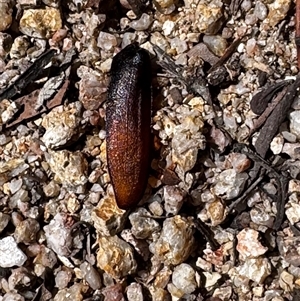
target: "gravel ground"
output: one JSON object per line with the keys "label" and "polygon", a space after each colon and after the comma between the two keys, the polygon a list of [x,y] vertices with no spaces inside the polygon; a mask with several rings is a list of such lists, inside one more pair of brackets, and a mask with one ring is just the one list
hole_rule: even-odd
{"label": "gravel ground", "polygon": [[[300,300],[300,103],[297,93],[299,84],[295,38],[295,2],[288,0],[236,0],[230,1],[208,0],[105,1],[97,0],[1,0],[0,6],[0,301],[25,300],[104,300],[108,301],[175,300],[254,300],[261,301]],[[148,50],[151,56],[153,85],[152,122],[152,161],[145,195],[137,206],[126,211],[117,207],[107,168],[105,132],[106,97],[112,59],[120,50],[133,42]]]}

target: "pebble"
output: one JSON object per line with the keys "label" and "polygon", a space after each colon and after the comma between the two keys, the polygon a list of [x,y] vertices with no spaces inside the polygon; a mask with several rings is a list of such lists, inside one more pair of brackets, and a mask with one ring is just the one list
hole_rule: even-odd
{"label": "pebble", "polygon": [[48,148],[54,149],[60,147],[62,147],[78,138],[81,133],[80,128],[81,130],[80,123],[81,121],[82,107],[81,103],[77,101],[66,106],[61,106],[56,108],[52,110],[43,118],[42,125],[46,130],[43,136],[42,140]]}
{"label": "pebble", "polygon": [[132,21],[129,25],[132,28],[138,31],[148,30],[147,29],[149,28],[153,21],[153,17],[152,16],[145,13],[143,13],[140,18],[140,19]]}
{"label": "pebble", "polygon": [[29,48],[30,44],[30,43],[27,37],[25,36],[19,36],[18,38],[17,36],[13,43],[10,50],[10,54],[11,58],[18,59],[19,59],[26,56],[28,48]]}
{"label": "pebble", "polygon": [[254,14],[258,19],[262,21],[266,18],[268,14],[268,10],[266,6],[263,2],[259,1],[256,1],[255,4],[254,10]]}
{"label": "pebble", "polygon": [[177,125],[171,130],[173,135],[172,142],[172,160],[174,164],[178,164],[180,168],[178,171],[178,175],[181,179],[185,180],[185,173],[195,166],[199,149],[204,149],[206,145],[206,140],[202,133],[204,123],[200,112],[196,110],[190,111],[190,109],[184,106],[179,106],[176,112],[181,115],[180,124]]}
{"label": "pebble", "polygon": [[103,301],[125,301],[122,285],[119,283],[117,284],[108,286],[102,290],[102,293],[104,296],[105,297]]}
{"label": "pebble", "polygon": [[216,284],[218,280],[222,277],[219,273],[215,272],[203,272],[203,274],[205,278],[205,287],[208,288]]}
{"label": "pebble", "polygon": [[217,198],[216,200],[210,203],[207,203],[206,202],[205,207],[207,211],[208,218],[210,219],[211,223],[212,226],[216,226],[220,224],[224,221],[226,217],[225,210],[225,206],[221,199]]}
{"label": "pebble", "polygon": [[163,25],[162,28],[163,31],[165,36],[167,36],[171,35],[172,32],[175,26],[175,22],[174,22],[170,20],[166,20]]}
{"label": "pebble", "polygon": [[279,279],[279,283],[280,287],[285,291],[283,292],[292,292],[295,286],[293,282],[294,282],[294,278],[291,274],[284,270],[284,271],[281,272]]}
{"label": "pebble", "polygon": [[59,183],[69,187],[74,187],[84,185],[88,182],[87,172],[88,164],[85,158],[83,153],[80,151],[72,152],[65,150],[61,150],[63,151],[51,152],[47,160],[51,169],[54,174],[54,180]]}
{"label": "pebble", "polygon": [[257,257],[264,254],[268,251],[268,247],[263,247],[259,240],[259,232],[249,228],[246,228],[239,232],[237,236],[238,242],[237,246],[236,248],[240,255],[242,259]]}
{"label": "pebble", "polygon": [[142,301],[144,300],[142,287],[141,284],[134,282],[128,286],[126,290],[126,294],[128,301]]}
{"label": "pebble", "polygon": [[50,198],[57,197],[59,195],[60,191],[60,187],[55,181],[51,181],[43,187],[43,192],[44,190],[45,196],[46,196]]}
{"label": "pebble", "polygon": [[196,289],[197,288],[197,284],[195,278],[195,271],[189,264],[183,263],[175,267],[172,276],[172,282],[175,287],[183,292],[183,294],[189,294],[193,293]]}
{"label": "pebble", "polygon": [[300,159],[300,143],[284,143],[283,147],[282,152],[287,154],[293,159]]}
{"label": "pebble", "polygon": [[57,213],[48,225],[44,226],[45,236],[45,237],[47,241],[47,246],[52,249],[55,253],[61,256],[69,256],[72,244],[72,239],[70,234],[70,230],[66,228],[67,217],[66,215],[61,213]]}
{"label": "pebble", "polygon": [[67,268],[63,267],[57,274],[55,278],[55,283],[56,287],[60,289],[61,290],[66,288],[71,280],[73,275],[72,274],[71,270]]}
{"label": "pebble", "polygon": [[54,299],[54,301],[82,301],[83,299],[83,294],[85,293],[86,289],[84,285],[80,283],[75,283],[69,288],[65,288],[59,291],[58,292],[55,296]]}
{"label": "pebble", "polygon": [[227,47],[227,43],[226,39],[222,38],[222,36],[218,35],[204,35],[203,37],[203,41],[213,53],[217,56],[222,56],[225,52]]}
{"label": "pebble", "polygon": [[23,243],[27,245],[28,245],[36,241],[36,236],[40,228],[39,222],[31,218],[29,218],[23,221],[22,221],[17,225],[14,233],[14,237],[17,243]]}
{"label": "pebble", "polygon": [[248,177],[247,173],[237,173],[236,170],[232,169],[228,169],[223,171],[218,175],[217,175],[214,182],[214,186],[212,188],[213,193],[222,198],[228,200],[232,199],[238,196],[243,189],[244,186],[248,178]]}
{"label": "pebble", "polygon": [[3,299],[0,301],[25,301],[25,298],[21,295],[17,293],[13,292],[9,292],[5,294],[4,293]]}
{"label": "pebble", "polygon": [[295,110],[289,114],[290,125],[290,129],[291,133],[292,133],[298,138],[296,139],[300,139],[300,110]]}
{"label": "pebble", "polygon": [[292,225],[299,222],[300,220],[300,203],[299,205],[297,200],[297,202],[291,202],[291,204],[289,200],[288,204],[290,207],[286,209],[285,213],[288,219]]}
{"label": "pebble", "polygon": [[170,42],[171,48],[176,50],[177,54],[181,54],[187,51],[188,47],[186,42],[182,40],[178,37],[176,37],[170,40]]}
{"label": "pebble", "polygon": [[34,38],[40,38],[42,39],[47,38],[51,38],[53,34],[57,31],[62,28],[62,21],[59,9],[54,8],[50,7],[46,7],[45,9],[29,9],[25,10],[21,18],[20,23],[20,31],[24,34]]}
{"label": "pebble", "polygon": [[106,51],[112,51],[114,47],[116,47],[118,43],[117,44],[117,40],[115,36],[116,35],[114,35],[104,32],[101,31],[99,34],[97,41],[97,46],[101,49],[105,50]]}
{"label": "pebble", "polygon": [[[108,77],[103,74],[96,74],[90,68],[86,68],[82,67],[83,74],[81,75],[81,79],[79,82],[79,99],[83,106],[87,110],[97,110],[106,99],[106,95],[108,84]],[[109,68],[110,70],[110,65]]]}
{"label": "pebble", "polygon": [[245,263],[238,267],[237,269],[239,274],[257,283],[258,284],[262,284],[267,277],[271,274],[271,265],[268,259],[266,258],[259,257],[257,258],[250,258],[246,259]]}
{"label": "pebble", "polygon": [[103,236],[98,238],[99,245],[99,249],[97,253],[97,263],[98,267],[114,278],[117,279],[122,278],[135,272],[137,267],[137,264],[134,257],[133,249],[128,243],[116,236],[105,237]]}
{"label": "pebble", "polygon": [[156,2],[158,3],[161,8],[167,8],[173,5],[174,4],[174,0],[157,0]]}
{"label": "pebble", "polygon": [[38,265],[42,265],[44,267],[48,267],[52,269],[56,264],[57,262],[57,258],[55,254],[52,250],[48,248],[43,245],[39,245],[38,252],[34,260],[34,263]]}
{"label": "pebble", "polygon": [[0,2],[0,32],[7,30],[10,26],[12,22],[12,15],[13,11],[11,6],[10,8],[10,1],[5,0]]}
{"label": "pebble", "polygon": [[0,212],[0,235],[1,233],[5,228],[8,224],[11,218],[10,219],[10,215]]}
{"label": "pebble", "polygon": [[186,194],[184,191],[179,188],[175,186],[167,186],[167,185],[163,187],[163,199],[165,203],[164,206],[166,213],[172,215],[176,215],[182,207]]}
{"label": "pebble", "polygon": [[271,140],[270,148],[274,155],[280,154],[282,150],[284,143],[284,139],[281,135],[279,136],[274,137],[272,141]]}
{"label": "pebble", "polygon": [[15,266],[22,266],[25,262],[27,259],[27,257],[18,246],[14,238],[10,236],[9,236],[2,238],[0,241],[0,267],[5,268],[9,268]]}
{"label": "pebble", "polygon": [[275,26],[281,21],[285,18],[290,8],[291,0],[275,0],[274,2],[268,5],[269,11],[267,18],[269,22],[270,27],[274,27]]}
{"label": "pebble", "polygon": [[192,225],[189,221],[184,218],[180,216],[176,215],[175,217],[168,218],[164,221],[162,230],[159,239],[155,242],[150,245],[150,251],[156,255],[160,260],[166,264],[170,264],[177,265],[185,261],[191,253],[194,243],[193,230]]}
{"label": "pebble", "polygon": [[146,209],[142,208],[138,208],[137,210],[129,215],[129,219],[132,226],[131,230],[133,235],[138,239],[146,239],[150,237],[153,232],[159,232],[161,228],[158,222],[151,218],[151,217],[149,213]]}
{"label": "pebble", "polygon": [[108,195],[101,200],[96,208],[92,212],[91,217],[95,227],[99,234],[107,236],[111,236],[116,234],[122,230],[127,216],[126,211],[119,208],[116,203],[114,196]]}
{"label": "pebble", "polygon": [[201,1],[198,5],[196,9],[195,17],[196,21],[196,25],[201,33],[203,33],[213,35],[217,33],[221,27],[222,23],[221,19],[223,15],[222,10],[222,4],[220,5],[215,1],[209,1],[208,3],[204,3]]}
{"label": "pebble", "polygon": [[85,262],[80,265],[80,268],[82,272],[84,278],[91,288],[94,290],[100,289],[102,287],[102,283],[101,278],[98,272],[90,263],[86,262]]}
{"label": "pebble", "polygon": [[135,33],[127,32],[125,34],[124,32],[122,43],[122,49],[129,45],[130,44],[131,44],[137,40],[137,34],[134,32]]}

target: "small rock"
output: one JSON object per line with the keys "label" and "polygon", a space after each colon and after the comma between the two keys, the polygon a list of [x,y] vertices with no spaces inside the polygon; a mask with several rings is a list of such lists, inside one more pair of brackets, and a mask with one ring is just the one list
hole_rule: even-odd
{"label": "small rock", "polygon": [[269,22],[270,27],[274,27],[275,26],[281,21],[285,18],[290,8],[291,0],[275,0],[274,2],[268,5],[269,11],[267,18]]}
{"label": "small rock", "polygon": [[170,264],[177,265],[185,261],[191,253],[194,243],[193,230],[192,225],[189,221],[182,217],[177,215],[176,217],[168,218],[164,221],[162,230],[159,238],[156,243],[150,244],[150,251],[155,254],[158,258],[166,264]]}
{"label": "small rock", "polygon": [[132,224],[132,228],[131,230],[133,235],[138,239],[145,239],[149,237],[153,232],[159,232],[160,228],[160,224],[153,219],[152,219],[149,213],[146,209],[142,208],[138,208],[137,210],[129,215],[129,219],[131,224]]}
{"label": "small rock", "polygon": [[138,239],[133,235],[131,230],[127,229],[126,229],[121,232],[121,237],[127,242],[134,247],[135,251],[140,255],[145,262],[147,262],[150,256],[149,246],[146,240],[142,240]]}
{"label": "small rock", "polygon": [[22,266],[25,262],[27,259],[27,257],[19,248],[16,242],[13,237],[9,236],[7,236],[0,240],[0,267],[5,268],[7,268],[15,266]]}
{"label": "small rock", "polygon": [[156,2],[158,3],[161,8],[167,8],[173,5],[174,4],[174,0],[157,0]]}
{"label": "small rock", "polygon": [[295,110],[289,114],[290,124],[290,129],[291,133],[293,133],[299,140],[300,136],[300,110]]}
{"label": "small rock", "polygon": [[102,283],[101,278],[98,272],[90,263],[86,262],[85,262],[80,265],[80,268],[83,274],[83,276],[91,288],[94,290],[100,289],[102,287]]}
{"label": "small rock", "polygon": [[128,287],[127,286],[126,293],[128,301],[144,301],[142,288],[141,284],[137,283],[131,283]]}
{"label": "small rock", "polygon": [[97,110],[106,99],[106,95],[108,84],[108,78],[104,74],[98,75],[95,74],[88,69],[83,75],[83,76],[79,82],[79,99],[86,110]]}
{"label": "small rock", "polygon": [[0,212],[0,235],[1,233],[5,228],[9,222],[11,218],[10,219],[10,215]]}
{"label": "small rock", "polygon": [[285,271],[282,271],[280,275],[279,282],[280,287],[286,292],[292,292],[294,288],[294,276],[289,273]]}
{"label": "small rock", "polygon": [[58,272],[55,278],[55,283],[56,287],[57,287],[61,290],[66,288],[70,282],[72,278],[72,273],[70,269],[62,267],[64,268]]}
{"label": "small rock", "polygon": [[212,1],[207,2],[209,3],[204,3],[201,1],[198,5],[196,9],[195,19],[196,21],[196,25],[201,33],[203,33],[213,35],[217,33],[221,27],[223,22],[222,19],[223,15],[222,10],[222,6],[220,6]]}
{"label": "small rock", "polygon": [[54,181],[50,181],[48,184],[43,187],[43,190],[46,196],[51,198],[56,197],[59,195],[60,191],[60,186]]}
{"label": "small rock", "polygon": [[257,257],[264,254],[268,249],[267,247],[263,247],[261,243],[260,243],[258,239],[259,233],[252,229],[248,228],[243,230],[237,235],[238,242],[237,246],[237,250],[240,254],[243,259]]}
{"label": "small rock", "polygon": [[102,32],[102,30],[99,34],[97,42],[97,46],[102,49],[106,51],[110,51],[115,47],[117,46],[117,40],[115,36],[115,35],[107,33],[108,32]]}
{"label": "small rock", "polygon": [[267,258],[257,257],[259,258],[246,259],[245,263],[237,268],[238,272],[240,275],[252,280],[258,284],[262,284],[267,277],[271,274],[271,265],[268,259]]}
{"label": "small rock", "polygon": [[168,214],[172,215],[176,215],[178,213],[182,206],[186,195],[186,193],[179,188],[175,186],[164,186],[163,191],[163,200],[165,201],[165,205],[164,206],[167,213]]}
{"label": "small rock", "polygon": [[132,28],[138,31],[140,31],[147,30],[150,26],[152,24],[153,20],[152,16],[145,13],[143,13],[140,18],[140,19],[132,21],[129,25]]}
{"label": "small rock", "polygon": [[172,32],[175,26],[175,22],[174,22],[170,20],[166,20],[163,25],[162,28],[163,31],[165,36],[169,36]]}
{"label": "small rock", "polygon": [[47,160],[53,173],[55,174],[54,180],[62,184],[70,187],[74,187],[86,184],[88,180],[87,174],[88,164],[82,152],[78,151],[73,153],[65,150],[61,150],[63,151],[51,152],[50,156]]}
{"label": "small rock", "polygon": [[226,217],[225,210],[225,206],[221,199],[217,198],[216,200],[210,203],[206,203],[205,205],[208,215],[209,219],[211,220],[211,224],[212,226],[216,226],[223,222]]}
{"label": "small rock", "polygon": [[36,241],[36,236],[40,228],[39,222],[31,218],[29,218],[25,220],[20,222],[16,227],[14,234],[15,239],[17,243],[23,243],[27,245],[28,245]]}
{"label": "small rock", "polygon": [[195,278],[195,272],[193,268],[189,265],[185,263],[179,264],[181,265],[176,266],[173,272],[172,277],[172,283],[180,290],[185,294],[190,294],[194,292],[197,287],[197,284]]}
{"label": "small rock", "polygon": [[111,285],[107,287],[102,290],[102,293],[105,297],[104,301],[125,301],[125,297],[124,297],[122,285],[118,283],[119,284]]}
{"label": "small rock", "polygon": [[203,41],[214,54],[218,56],[222,56],[225,52],[227,47],[227,41],[219,35],[204,35],[203,40]]}
{"label": "small rock", "polygon": [[170,40],[170,42],[171,48],[176,50],[177,54],[181,54],[187,51],[188,47],[186,42],[177,37],[176,37]]}
{"label": "small rock", "polygon": [[56,108],[52,110],[43,118],[42,125],[46,130],[45,134],[43,136],[42,140],[48,148],[54,149],[60,147],[65,146],[73,141],[78,139],[81,134],[81,126],[80,126],[82,110],[82,106],[80,102],[76,102],[70,104],[66,106],[61,106]]}
{"label": "small rock", "polygon": [[44,9],[29,9],[25,10],[22,17],[20,21],[20,31],[26,35],[30,36],[30,37],[46,39],[50,38],[55,32],[62,28],[62,21],[59,9],[48,7]]}
{"label": "small rock", "polygon": [[57,213],[48,225],[44,226],[45,235],[47,242],[48,247],[52,249],[55,253],[61,256],[69,256],[71,251],[72,242],[72,238],[70,234],[70,229],[68,229],[66,225],[67,221],[67,216],[63,214],[59,213]]}
{"label": "small rock", "polygon": [[264,3],[260,1],[256,1],[254,9],[254,14],[258,19],[262,21],[266,18],[268,14],[268,10]]}
{"label": "small rock", "polygon": [[114,197],[109,195],[101,200],[99,204],[93,211],[91,216],[94,223],[94,226],[98,232],[102,235],[108,236],[112,236],[116,234],[122,230],[124,225],[125,220],[127,216],[125,210],[121,210],[117,205]]}
{"label": "small rock", "polygon": [[217,176],[214,182],[214,186],[212,187],[212,191],[218,196],[223,198],[224,199],[229,200],[234,198],[238,196],[243,189],[248,177],[247,173],[237,173],[236,170],[232,169],[228,169],[224,171],[223,171],[218,175]]}
{"label": "small rock", "polygon": [[293,159],[300,159],[300,143],[284,143],[284,145],[282,151],[282,152],[287,154]]}
{"label": "small rock", "polygon": [[58,292],[55,296],[54,299],[54,301],[82,301],[83,299],[83,295],[85,291],[85,288],[83,284],[79,283],[75,283],[69,288],[65,288],[59,291]]}
{"label": "small rock", "polygon": [[11,7],[10,6],[10,1],[6,0],[0,2],[0,32],[7,30],[10,26],[12,22],[12,15],[13,11]]}
{"label": "small rock", "polygon": [[22,58],[22,57],[26,56],[28,48],[29,48],[30,44],[27,36],[19,36],[15,38],[10,50],[10,54],[11,58],[18,59]]}
{"label": "small rock", "polygon": [[218,280],[222,277],[219,273],[215,272],[203,272],[203,273],[205,277],[205,287],[207,288],[212,286],[216,284]]}
{"label": "small rock", "polygon": [[277,136],[275,137],[274,137],[270,145],[270,148],[273,153],[274,154],[276,155],[281,153],[284,143],[284,138],[281,136]]}
{"label": "small rock", "polygon": [[98,239],[99,245],[99,249],[97,253],[97,264],[99,268],[103,270],[114,278],[117,279],[124,277],[135,272],[137,267],[132,247],[127,243],[121,239],[116,236],[112,236],[108,237],[101,237]]}
{"label": "small rock", "polygon": [[299,248],[300,238],[298,237],[279,237],[277,240],[278,244],[278,248],[281,255],[284,259],[284,260],[295,267],[299,267],[300,265],[300,252]]}

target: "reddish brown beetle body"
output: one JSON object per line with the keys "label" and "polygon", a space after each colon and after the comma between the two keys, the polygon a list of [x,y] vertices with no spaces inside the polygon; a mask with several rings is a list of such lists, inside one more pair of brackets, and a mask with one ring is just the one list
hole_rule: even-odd
{"label": "reddish brown beetle body", "polygon": [[147,51],[140,48],[135,44],[131,44],[125,48],[113,58],[111,70],[111,81],[109,86],[106,113],[107,155],[108,168],[116,199],[118,206],[123,209],[127,209],[136,205],[142,197],[147,183],[150,159],[150,152],[151,98],[151,68],[150,59]]}

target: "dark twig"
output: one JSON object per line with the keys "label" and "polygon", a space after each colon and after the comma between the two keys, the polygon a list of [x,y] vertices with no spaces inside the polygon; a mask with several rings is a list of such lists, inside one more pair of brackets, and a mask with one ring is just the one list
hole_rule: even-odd
{"label": "dark twig", "polygon": [[285,95],[287,91],[287,87],[285,87],[275,98],[269,105],[262,114],[262,115],[257,118],[254,122],[254,126],[251,130],[249,134],[249,137],[251,137],[257,130],[261,128],[261,127],[265,122],[270,115],[274,109],[283,98]]}
{"label": "dark twig", "polygon": [[220,66],[221,66],[229,59],[240,43],[243,37],[237,39],[228,47],[223,55],[214,66],[213,66],[209,69],[208,73],[210,73]]}
{"label": "dark twig", "polygon": [[287,196],[288,182],[288,178],[282,174],[279,173],[271,166],[261,157],[247,148],[237,144],[235,148],[239,150],[242,153],[249,157],[252,161],[254,161],[256,165],[260,166],[263,168],[275,179],[277,188],[277,193],[274,197],[274,198],[276,202],[277,213],[275,221],[273,228],[274,230],[278,230],[280,227],[282,223],[284,216],[284,209],[285,203]]}
{"label": "dark twig", "polygon": [[235,209],[238,207],[237,206],[247,198],[252,191],[253,193],[253,191],[263,179],[264,176],[260,176],[255,180],[253,181],[251,185],[247,188],[241,196],[233,202],[232,202],[228,208],[230,213],[231,212]]}
{"label": "dark twig", "polygon": [[267,107],[269,102],[270,102],[276,93],[285,86],[289,84],[289,81],[280,81],[280,82],[273,84],[259,92],[254,95],[251,100],[250,105],[251,110],[256,114],[259,115],[263,113]]}
{"label": "dark twig", "polygon": [[296,11],[295,15],[296,19],[295,30],[295,42],[297,49],[297,56],[298,68],[300,68],[300,0],[296,0]]}
{"label": "dark twig", "polygon": [[198,220],[196,220],[195,219],[194,224],[196,228],[205,238],[209,243],[211,245],[211,249],[214,251],[215,251],[220,248],[220,246],[218,242],[214,239],[214,236],[212,232],[208,227]]}
{"label": "dark twig", "polygon": [[270,143],[277,132],[279,127],[286,117],[288,111],[297,93],[297,90],[300,84],[300,74],[298,74],[294,83],[289,86],[286,94],[283,98],[274,109],[267,120],[262,128],[255,144],[255,148],[257,153],[264,159],[269,147]]}
{"label": "dark twig", "polygon": [[24,73],[20,75],[16,81],[3,91],[0,92],[0,101],[4,99],[10,99],[20,92],[23,89],[29,84],[33,82],[43,71],[43,69],[51,60],[56,53],[56,50],[52,49],[51,49],[45,53],[38,58]]}

